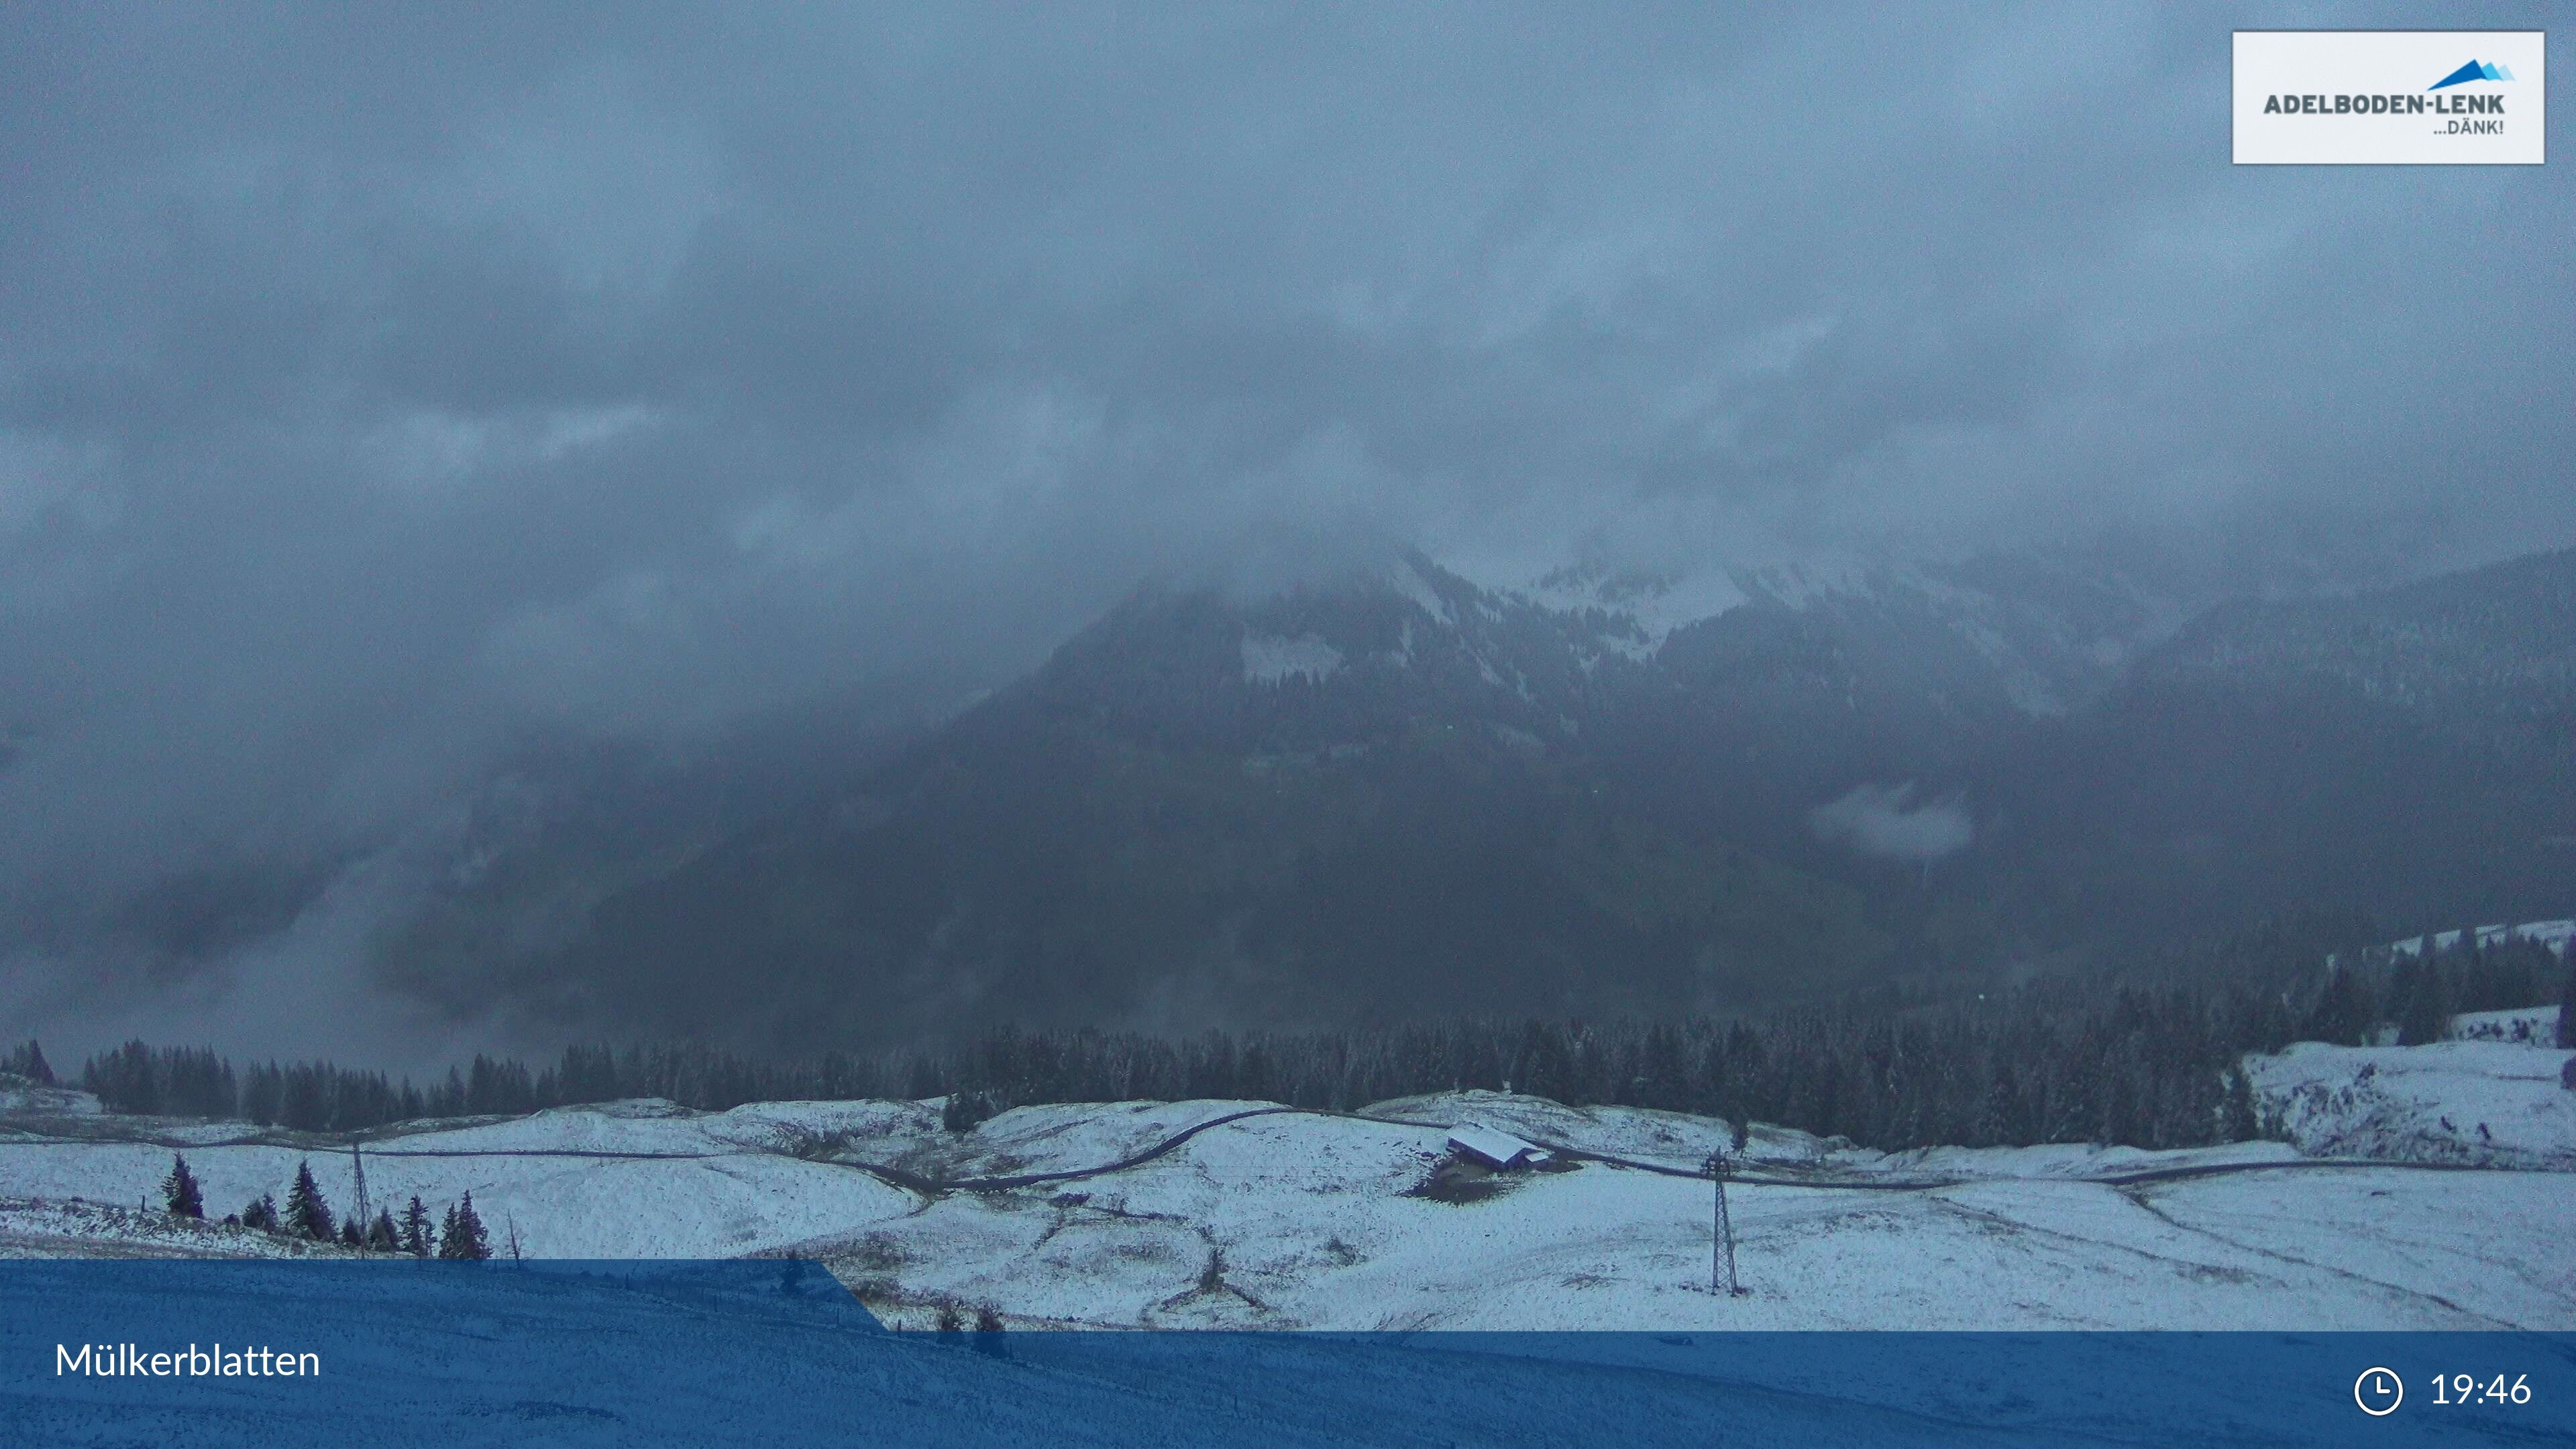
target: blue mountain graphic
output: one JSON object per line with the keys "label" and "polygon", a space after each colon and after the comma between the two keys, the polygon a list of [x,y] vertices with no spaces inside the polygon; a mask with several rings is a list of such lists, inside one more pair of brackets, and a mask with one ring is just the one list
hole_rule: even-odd
{"label": "blue mountain graphic", "polygon": [[2427,89],[2437,90],[2456,85],[2483,80],[2492,81],[2511,81],[2513,77],[2508,69],[2494,64],[2485,64],[2473,59]]}

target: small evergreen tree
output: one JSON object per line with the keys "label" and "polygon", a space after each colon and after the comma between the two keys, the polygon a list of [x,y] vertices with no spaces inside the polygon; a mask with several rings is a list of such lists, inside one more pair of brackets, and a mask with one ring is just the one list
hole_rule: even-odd
{"label": "small evergreen tree", "polygon": [[2221,1136],[2223,1141],[2236,1142],[2257,1140],[2261,1135],[2261,1127],[2248,1075],[2240,1065],[2229,1069],[2226,1075],[2226,1087]]}
{"label": "small evergreen tree", "polygon": [[399,1240],[400,1250],[418,1259],[432,1256],[435,1245],[427,1211],[417,1194],[409,1199],[402,1221]]}
{"label": "small evergreen tree", "polygon": [[485,1260],[491,1256],[486,1230],[475,1210],[468,1191],[449,1211],[441,1229],[438,1256],[444,1259],[461,1260]]}
{"label": "small evergreen tree", "polygon": [[357,1218],[354,1214],[340,1221],[339,1240],[343,1246],[353,1248],[363,1248],[365,1244],[364,1236]]}
{"label": "small evergreen tree", "polygon": [[288,1196],[285,1213],[285,1227],[290,1234],[318,1242],[330,1243],[336,1236],[333,1216],[309,1168],[309,1163],[300,1161],[297,1174]]}
{"label": "small evergreen tree", "polygon": [[246,1205],[239,1218],[241,1225],[274,1234],[282,1231],[282,1224],[277,1206],[272,1195],[264,1193]]}
{"label": "small evergreen tree", "polygon": [[161,1184],[167,1212],[174,1216],[203,1220],[204,1210],[201,1189],[182,1156],[174,1154],[173,1165]]}
{"label": "small evergreen tree", "polygon": [[379,1209],[375,1219],[368,1229],[365,1246],[373,1251],[390,1253],[402,1250],[402,1242],[400,1233],[388,1209]]}
{"label": "small evergreen tree", "polygon": [[995,1108],[989,1093],[961,1091],[949,1094],[942,1106],[942,1124],[945,1131],[963,1134],[995,1115]]}

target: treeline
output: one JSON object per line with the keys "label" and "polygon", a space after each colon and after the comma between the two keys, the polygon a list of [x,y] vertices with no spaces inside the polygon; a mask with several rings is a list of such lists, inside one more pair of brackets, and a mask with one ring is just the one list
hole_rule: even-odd
{"label": "treeline", "polygon": [[2576,1023],[2576,982],[2576,962],[2564,963],[2547,945],[2518,939],[2478,947],[2473,943],[2420,957],[2400,955],[2355,969],[2332,971],[2311,1014],[2307,1039],[2357,1044],[2393,1029],[2397,1045],[2413,1045],[2440,1040],[2453,1015],[2561,1003],[2561,1042]]}
{"label": "treeline", "polygon": [[469,1071],[451,1070],[445,1080],[423,1090],[406,1079],[397,1084],[381,1072],[352,1069],[325,1062],[253,1064],[242,1069],[206,1048],[153,1048],[138,1040],[86,1061],[80,1083],[111,1110],[136,1114],[237,1118],[299,1130],[346,1132],[395,1121],[525,1112],[566,1099],[542,1090],[523,1065],[478,1055]]}
{"label": "treeline", "polygon": [[2162,1149],[2244,1139],[2262,1130],[2238,1059],[2303,1039],[2352,1044],[2435,1040],[2452,1014],[2562,1001],[2576,982],[2548,948],[2520,941],[2414,959],[2379,953],[2347,968],[2319,970],[2315,954],[2226,957],[2155,986],[2111,986],[2056,979],[1941,1007],[1854,1007],[1751,1018],[1581,1023],[1474,1019],[1364,1031],[1155,1037],[1125,1032],[1000,1030],[938,1053],[836,1054],[795,1062],[753,1061],[704,1046],[574,1047],[545,1069],[484,1057],[427,1089],[324,1063],[238,1068],[209,1051],[128,1045],[89,1061],[81,1082],[114,1111],[236,1117],[305,1131],[348,1132],[400,1120],[496,1114],[651,1096],[709,1111],[765,1100],[948,1099],[947,1123],[957,1129],[1019,1103],[1252,1098],[1333,1110],[1435,1091],[1502,1088],[1579,1105],[1632,1105],[1775,1123],[1878,1148],[2089,1141]]}
{"label": "treeline", "polygon": [[[426,1207],[415,1194],[398,1220],[389,1208],[380,1208],[371,1222],[361,1222],[359,1213],[336,1219],[307,1162],[300,1162],[283,1207],[266,1191],[223,1219],[225,1225],[247,1227],[280,1237],[373,1252],[481,1261],[493,1256],[488,1233],[467,1191],[459,1202],[450,1204],[439,1226],[431,1228]],[[173,1217],[202,1220],[206,1217],[203,1189],[180,1153],[161,1183],[165,1211]],[[515,1225],[509,1238],[512,1257],[519,1256]]]}
{"label": "treeline", "polygon": [[239,1067],[207,1048],[156,1048],[138,1040],[87,1059],[78,1082],[112,1112],[237,1119],[303,1131],[350,1132],[397,1121],[522,1114],[551,1107],[653,1095],[712,1111],[757,1100],[873,1098],[900,1094],[897,1085],[922,1084],[915,1096],[939,1096],[949,1075],[927,1057],[894,1071],[884,1059],[832,1055],[807,1063],[756,1062],[722,1051],[688,1043],[614,1050],[603,1046],[572,1046],[555,1066],[534,1071],[522,1062],[482,1055],[426,1088],[384,1074],[320,1061]]}

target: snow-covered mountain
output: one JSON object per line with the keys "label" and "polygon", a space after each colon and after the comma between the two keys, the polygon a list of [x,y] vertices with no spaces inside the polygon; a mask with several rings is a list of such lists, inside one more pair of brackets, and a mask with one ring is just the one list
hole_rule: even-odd
{"label": "snow-covered mountain", "polygon": [[1924,992],[1965,991],[2026,959],[2149,949],[2306,904],[2423,923],[2564,915],[2576,705],[2563,688],[2576,554],[2546,555],[2397,591],[2190,612],[2186,600],[2083,563],[2000,557],[1936,565],[1850,560],[1661,577],[1567,568],[1516,585],[1474,582],[1411,550],[1254,589],[1216,578],[1143,587],[1025,676],[870,758],[831,763],[824,730],[757,791],[670,791],[642,764],[576,772],[528,830],[484,830],[427,912],[383,945],[391,975],[462,1010],[497,1001],[615,1035],[678,1033],[812,1047],[953,1032],[995,1021],[1171,1028],[1316,1025],[1468,1010],[1554,1015],[1731,1010],[1902,982]]}

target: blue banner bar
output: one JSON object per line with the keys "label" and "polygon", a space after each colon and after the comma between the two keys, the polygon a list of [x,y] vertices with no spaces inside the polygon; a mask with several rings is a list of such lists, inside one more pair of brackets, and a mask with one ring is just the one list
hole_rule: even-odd
{"label": "blue banner bar", "polygon": [[0,1442],[12,1445],[1133,1445],[2067,1445],[2518,1445],[2576,1442],[2576,1333],[2265,1333],[1841,1334],[1036,1332],[888,1333],[819,1266],[788,1261],[464,1263],[23,1260],[0,1262]]}

